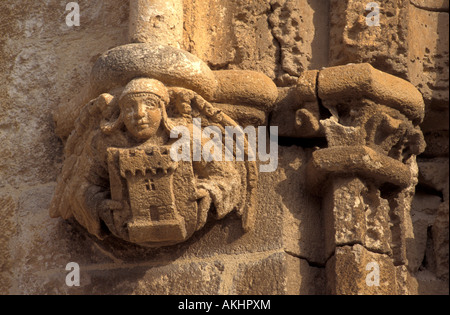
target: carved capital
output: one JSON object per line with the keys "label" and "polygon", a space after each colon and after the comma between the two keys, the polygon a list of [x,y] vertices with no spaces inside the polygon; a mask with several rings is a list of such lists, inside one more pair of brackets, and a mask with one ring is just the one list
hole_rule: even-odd
{"label": "carved capital", "polygon": [[409,159],[422,153],[425,148],[425,142],[421,131],[417,125],[423,120],[424,112],[424,104],[421,94],[408,82],[377,70],[366,64],[328,68],[318,73],[318,83],[317,90],[322,106],[328,109],[331,114],[329,118],[320,120],[320,124],[324,129],[328,145],[327,149],[316,151],[313,155],[309,168],[312,190],[317,192],[316,188],[321,186],[320,180],[324,180],[329,176],[346,176],[353,175],[371,180],[381,186],[388,183],[403,189],[411,184],[412,180],[408,164]]}
{"label": "carved capital", "polygon": [[[291,120],[295,128],[285,128],[284,136],[297,137],[326,137],[328,147],[315,150],[307,166],[307,181],[309,190],[322,199],[326,240],[325,255],[330,258],[327,264],[329,293],[353,294],[384,293],[392,294],[400,290],[395,278],[401,267],[407,264],[406,255],[405,225],[411,201],[411,193],[417,181],[415,157],[424,151],[426,145],[418,125],[424,118],[424,104],[421,94],[408,82],[377,70],[368,64],[353,64],[321,70],[317,72],[307,72],[289,92],[297,97],[295,120]],[[355,286],[352,277],[339,277],[344,265],[353,264],[358,274],[367,274],[364,260],[353,259],[360,251],[371,257],[372,262],[390,270],[392,278],[380,288],[369,288],[362,282]]]}

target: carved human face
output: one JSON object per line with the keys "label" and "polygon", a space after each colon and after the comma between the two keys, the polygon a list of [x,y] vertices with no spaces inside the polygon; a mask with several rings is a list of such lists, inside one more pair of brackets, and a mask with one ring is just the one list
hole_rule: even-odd
{"label": "carved human face", "polygon": [[162,116],[160,103],[162,100],[156,95],[144,93],[132,94],[125,96],[121,103],[121,109],[125,125],[128,131],[138,140],[146,140],[155,135],[161,124]]}

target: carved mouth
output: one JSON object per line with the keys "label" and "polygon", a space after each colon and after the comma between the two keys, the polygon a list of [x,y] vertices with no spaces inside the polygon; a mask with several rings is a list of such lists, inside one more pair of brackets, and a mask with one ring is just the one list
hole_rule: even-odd
{"label": "carved mouth", "polygon": [[150,123],[146,122],[140,122],[135,125],[138,127],[145,128],[150,126]]}

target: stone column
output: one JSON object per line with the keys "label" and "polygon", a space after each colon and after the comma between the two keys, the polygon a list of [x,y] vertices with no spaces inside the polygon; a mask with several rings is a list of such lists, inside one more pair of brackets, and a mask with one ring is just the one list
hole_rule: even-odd
{"label": "stone column", "polygon": [[311,190],[322,197],[322,208],[324,212],[326,240],[325,248],[327,257],[327,289],[329,294],[403,294],[408,292],[405,230],[408,223],[409,209],[417,178],[417,166],[415,157],[424,150],[423,136],[417,125],[423,120],[424,106],[421,94],[408,82],[372,68],[368,63],[328,68],[319,73],[317,91],[322,104],[330,111],[332,117],[319,121],[325,130],[328,147],[314,152],[308,167],[308,179]]}
{"label": "stone column", "polygon": [[148,43],[168,45],[177,48],[182,48],[183,34],[183,0],[130,0],[129,35],[129,43]]}

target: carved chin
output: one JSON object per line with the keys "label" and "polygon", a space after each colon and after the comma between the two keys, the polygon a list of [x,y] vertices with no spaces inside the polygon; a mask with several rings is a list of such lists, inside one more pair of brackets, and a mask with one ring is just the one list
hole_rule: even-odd
{"label": "carved chin", "polygon": [[134,127],[128,129],[129,131],[133,136],[134,137],[139,140],[146,140],[150,138],[155,135],[158,129],[158,126],[141,125],[139,126],[132,126]]}

